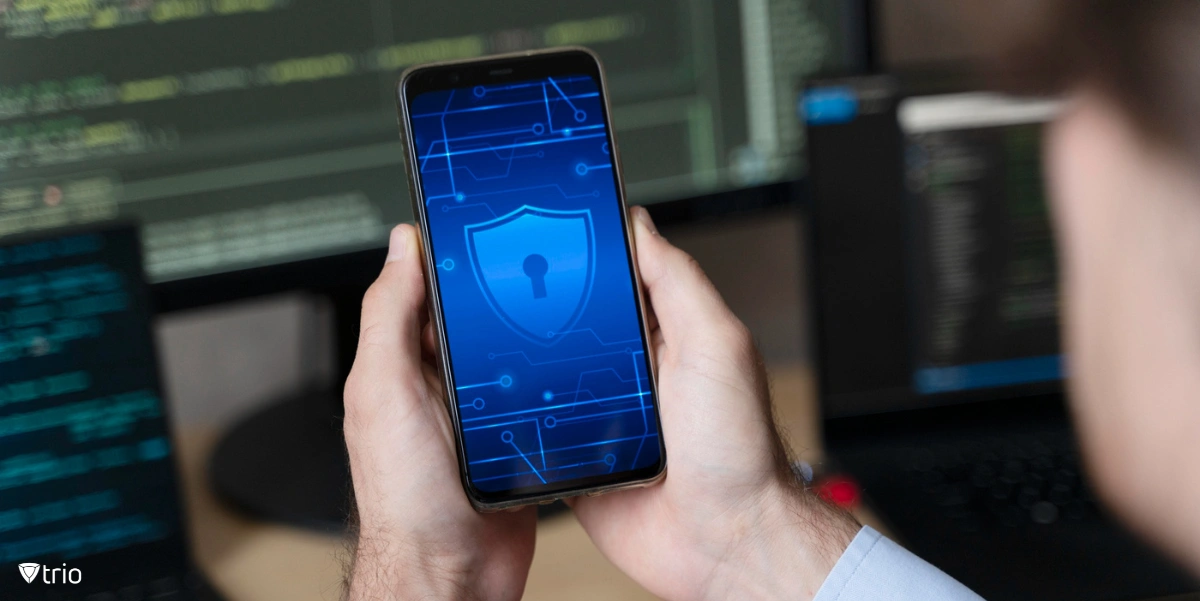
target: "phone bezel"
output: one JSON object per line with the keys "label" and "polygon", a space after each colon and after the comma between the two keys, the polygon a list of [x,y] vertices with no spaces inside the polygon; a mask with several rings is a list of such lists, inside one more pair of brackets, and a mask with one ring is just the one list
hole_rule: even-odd
{"label": "phone bezel", "polygon": [[[586,494],[593,495],[619,489],[651,485],[666,474],[666,451],[658,407],[659,397],[655,361],[650,341],[643,289],[637,265],[635,244],[628,213],[618,145],[613,134],[611,111],[603,67],[598,57],[589,49],[570,47],[416,66],[403,72],[397,87],[399,126],[406,153],[405,160],[413,209],[421,236],[430,316],[437,336],[441,375],[452,420],[461,481],[471,503],[480,511],[492,511]],[[470,480],[458,406],[453,369],[442,314],[436,267],[430,241],[431,237],[419,173],[413,166],[419,164],[410,133],[411,124],[409,108],[413,99],[422,94],[487,84],[492,85],[532,80],[550,76],[584,74],[594,78],[599,89],[607,137],[614,164],[613,174],[626,246],[626,257],[633,277],[634,295],[653,397],[652,410],[658,431],[659,460],[644,468],[541,485],[496,491],[480,491]]]}

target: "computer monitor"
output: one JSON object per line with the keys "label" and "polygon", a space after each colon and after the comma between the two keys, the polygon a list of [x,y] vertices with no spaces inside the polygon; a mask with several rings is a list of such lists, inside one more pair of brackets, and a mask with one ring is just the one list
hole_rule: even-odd
{"label": "computer monitor", "polygon": [[866,63],[865,2],[768,0],[581,3],[545,0],[513,6],[469,0],[432,3],[263,0],[116,0],[88,3],[0,1],[0,237],[52,225],[78,224],[118,216],[143,221],[147,274],[154,284],[380,248],[391,225],[412,219],[395,122],[394,85],[399,70],[416,63],[571,44],[592,46],[607,65],[630,197],[636,203],[655,203],[792,180],[800,176],[802,140],[794,121],[797,81],[818,70],[852,70]]}
{"label": "computer monitor", "polygon": [[810,181],[819,210],[814,211],[814,300],[821,387],[826,417],[835,418],[1059,391],[1064,372],[1059,339],[1059,300],[1055,249],[1041,168],[1041,129],[1062,107],[1056,100],[1014,98],[971,90],[967,83],[931,83],[926,78],[881,76],[848,79],[809,89],[804,103],[814,149]]}
{"label": "computer monitor", "polygon": [[[606,65],[630,198],[664,217],[691,217],[789,202],[793,182],[803,174],[803,140],[796,118],[796,93],[803,78],[818,71],[857,71],[872,61],[869,0],[705,0],[578,2],[540,0],[513,5],[477,0],[444,0],[439,2],[275,0],[104,0],[92,2],[0,0],[0,238],[40,228],[122,217],[142,221],[146,267],[158,311],[178,310],[293,289],[315,290],[332,300],[339,371],[345,373],[353,359],[361,294],[378,273],[389,227],[412,218],[396,127],[394,88],[399,71],[410,64],[572,44],[594,48]],[[269,407],[235,427],[215,452],[213,470],[218,492],[250,511],[296,522],[336,526],[345,514],[345,449],[337,429],[341,383]]]}
{"label": "computer monitor", "polygon": [[917,553],[988,599],[1020,600],[1150,598],[1196,590],[1196,582],[1111,520],[1092,487],[1078,451],[1065,397],[1056,249],[1042,164],[1042,132],[1064,108],[1060,100],[998,95],[969,77],[935,75],[931,78],[910,75],[844,78],[812,83],[804,101],[810,141],[812,299],[823,438],[828,460],[856,480],[891,531]]}
{"label": "computer monitor", "polygon": [[137,228],[131,224],[108,224],[83,230],[52,232],[8,239],[0,245],[0,367],[0,563],[22,566],[20,571],[4,570],[0,585],[4,599],[125,598],[194,598],[177,596],[192,579],[172,438],[166,417],[150,324],[152,314],[143,275]]}

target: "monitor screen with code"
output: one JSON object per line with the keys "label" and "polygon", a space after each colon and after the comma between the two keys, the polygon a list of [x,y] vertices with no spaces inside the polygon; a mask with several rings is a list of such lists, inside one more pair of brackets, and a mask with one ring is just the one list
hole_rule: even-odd
{"label": "monitor screen with code", "polygon": [[113,590],[114,583],[153,582],[172,576],[184,563],[174,458],[161,395],[136,228],[117,225],[12,241],[0,246],[0,567],[34,562],[49,568],[66,567],[80,583],[64,582],[64,574],[36,574],[37,581],[26,583],[17,569],[0,569],[2,598],[40,598],[56,586],[45,579],[56,576],[58,588],[75,595],[91,590]]}

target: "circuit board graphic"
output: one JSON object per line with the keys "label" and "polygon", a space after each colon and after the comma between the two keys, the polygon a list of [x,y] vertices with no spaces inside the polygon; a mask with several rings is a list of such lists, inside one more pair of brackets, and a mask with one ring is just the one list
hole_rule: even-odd
{"label": "circuit board graphic", "polygon": [[510,490],[646,467],[659,461],[659,435],[647,365],[598,86],[590,76],[571,76],[493,86],[479,86],[422,94],[412,101],[412,129],[430,229],[470,478],[483,491]]}

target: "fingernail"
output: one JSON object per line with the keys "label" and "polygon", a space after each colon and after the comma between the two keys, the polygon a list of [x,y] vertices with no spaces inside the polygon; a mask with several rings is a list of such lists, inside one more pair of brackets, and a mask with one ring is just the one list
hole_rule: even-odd
{"label": "fingernail", "polygon": [[386,262],[391,262],[404,259],[408,254],[411,243],[411,232],[409,227],[397,227],[392,230],[390,238],[389,250]]}
{"label": "fingernail", "polygon": [[638,206],[633,208],[634,217],[639,221],[653,234],[657,235],[658,231],[648,211],[643,207]]}

